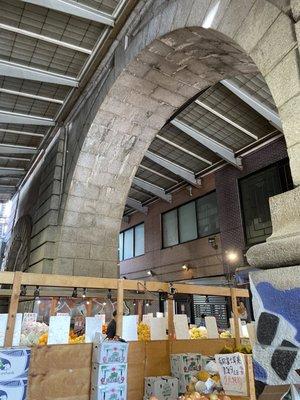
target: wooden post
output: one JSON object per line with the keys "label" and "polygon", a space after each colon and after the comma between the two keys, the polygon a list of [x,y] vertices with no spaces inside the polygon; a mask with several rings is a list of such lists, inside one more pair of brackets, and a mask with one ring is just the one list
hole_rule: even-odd
{"label": "wooden post", "polygon": [[256,400],[255,383],[253,368],[253,360],[251,355],[245,355],[246,367],[247,373],[246,375],[248,383],[248,394],[249,400]]}
{"label": "wooden post", "polygon": [[12,289],[12,293],[10,301],[8,316],[6,332],[5,338],[4,347],[11,347],[13,343],[13,338],[16,316],[19,302],[21,286],[22,277],[22,273],[20,272],[15,272],[14,276]]}
{"label": "wooden post", "polygon": [[235,288],[231,288],[231,297],[232,305],[233,317],[235,334],[235,338],[236,346],[238,346],[241,344],[240,331],[239,321],[238,314],[238,307],[237,303],[236,290]]}
{"label": "wooden post", "polygon": [[56,306],[57,308],[59,298],[57,297],[52,297],[50,311],[50,316],[55,316],[56,312]]}
{"label": "wooden post", "polygon": [[124,297],[123,282],[125,282],[121,279],[119,279],[117,285],[117,321],[116,319],[117,325],[117,336],[122,336],[122,332],[123,314],[123,307]]}
{"label": "wooden post", "polygon": [[175,339],[174,320],[174,301],[172,298],[167,300],[168,308],[168,336],[169,340],[173,340]]}
{"label": "wooden post", "polygon": [[143,300],[137,300],[137,309],[138,319],[139,323],[142,322],[143,316]]}

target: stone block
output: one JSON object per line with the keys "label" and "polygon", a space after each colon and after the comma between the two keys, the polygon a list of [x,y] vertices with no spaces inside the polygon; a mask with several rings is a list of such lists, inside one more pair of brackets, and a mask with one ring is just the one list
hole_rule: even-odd
{"label": "stone block", "polygon": [[[254,4],[248,15],[239,29],[235,37],[236,42],[248,53],[253,49],[266,32],[276,19],[280,13],[279,9],[269,2],[262,0],[257,0]],[[284,17],[288,19],[288,17],[284,15]]]}
{"label": "stone block", "polygon": [[198,1],[195,1],[190,10],[190,13],[187,22],[187,26],[201,26],[202,23],[206,13],[210,4],[210,0],[201,0],[200,5]]}
{"label": "stone block", "polygon": [[295,47],[296,40],[293,25],[289,17],[282,13],[281,13],[270,27],[262,38],[257,44],[255,48],[251,51],[250,55],[256,64],[263,76],[267,74],[279,63],[281,59]]}
{"label": "stone block", "polygon": [[224,15],[220,22],[217,30],[231,38],[234,38],[235,34],[242,25],[249,12],[254,4],[255,0],[232,0],[228,6]]}
{"label": "stone block", "polygon": [[118,80],[118,84],[124,85],[125,86],[129,88],[134,88],[137,92],[148,95],[152,93],[155,89],[156,85],[150,82],[145,81],[145,80],[131,74],[125,71],[125,72],[121,74]]}
{"label": "stone block", "polygon": [[93,245],[92,243],[91,247],[90,258],[94,260],[109,261],[117,262],[117,246],[111,247],[106,246],[104,243],[100,245]]}
{"label": "stone block", "polygon": [[30,254],[30,258],[29,265],[32,265],[46,258],[50,259],[54,259],[55,258],[57,253],[56,250],[56,244],[51,242],[46,242],[36,249],[31,252]]}
{"label": "stone block", "polygon": [[31,239],[30,246],[31,250],[33,250],[39,247],[43,244],[47,242],[54,242],[56,241],[58,236],[57,227],[55,226],[47,226],[46,228],[33,237]]}
{"label": "stone block", "polygon": [[180,0],[178,1],[177,2],[177,7],[175,15],[172,24],[172,30],[178,29],[186,26],[187,25],[187,21],[194,3],[198,3],[198,0]]}
{"label": "stone block", "polygon": [[291,5],[291,9],[293,14],[293,17],[295,21],[299,21],[300,17],[300,4],[299,0],[292,0],[290,1]]}
{"label": "stone block", "polygon": [[295,111],[300,109],[300,92],[298,95],[292,98],[282,106],[279,110],[279,114],[283,125],[284,135],[286,142],[288,148],[300,142],[300,113]]}
{"label": "stone block", "polygon": [[56,258],[53,262],[52,274],[63,275],[74,275],[74,260],[70,258]]}
{"label": "stone block", "polygon": [[71,227],[63,226],[62,226],[60,230],[60,241],[65,242],[76,242],[77,236],[79,229]]}
{"label": "stone block", "polygon": [[291,171],[294,185],[296,186],[300,186],[300,155],[299,157],[300,151],[300,143],[298,143],[288,148],[288,152],[290,164]]}
{"label": "stone block", "polygon": [[120,274],[120,269],[118,264],[116,263],[118,262],[103,262],[102,269],[102,277],[105,278],[119,278]]}
{"label": "stone block", "polygon": [[152,93],[151,97],[175,107],[179,107],[183,105],[186,100],[186,98],[180,95],[160,87],[159,87]]}
{"label": "stone block", "polygon": [[74,262],[74,275],[77,276],[99,277],[102,277],[103,267],[103,263],[95,260],[85,259],[75,259]]}
{"label": "stone block", "polygon": [[297,50],[292,50],[287,54],[271,72],[267,75],[265,77],[267,83],[273,96],[277,108],[279,108],[284,104],[290,99],[298,94],[300,90],[299,67]]}

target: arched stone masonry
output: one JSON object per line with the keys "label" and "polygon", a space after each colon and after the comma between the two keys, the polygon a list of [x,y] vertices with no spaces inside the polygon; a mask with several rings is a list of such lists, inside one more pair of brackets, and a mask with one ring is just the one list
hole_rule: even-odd
{"label": "arched stone masonry", "polygon": [[[294,21],[277,7],[265,0],[180,0],[174,1],[146,1],[145,8],[136,11],[114,51],[114,62],[104,84],[95,96],[100,106],[85,137],[82,131],[79,158],[74,158],[74,173],[69,174],[69,186],[65,195],[61,215],[61,225],[57,243],[57,255],[53,267],[53,273],[99,276],[117,276],[117,239],[126,197],[137,168],[154,136],[176,110],[198,92],[226,77],[259,70],[266,79],[282,120],[295,185],[300,185],[300,151],[299,118],[300,102],[299,51]],[[82,114],[79,126],[86,128],[90,124]],[[293,196],[299,203],[299,192],[297,188]],[[71,126],[70,133],[77,127]]]}

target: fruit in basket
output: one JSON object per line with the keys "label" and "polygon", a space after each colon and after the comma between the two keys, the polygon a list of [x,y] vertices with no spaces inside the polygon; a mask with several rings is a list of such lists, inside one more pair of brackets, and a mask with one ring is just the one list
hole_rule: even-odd
{"label": "fruit in basket", "polygon": [[46,333],[42,334],[39,338],[38,343],[38,345],[47,345],[48,337],[48,333]]}
{"label": "fruit in basket", "polygon": [[69,336],[69,344],[72,344],[85,343],[85,335],[81,335],[79,336],[73,337]]}
{"label": "fruit in basket", "polygon": [[207,380],[208,378],[209,380],[210,375],[207,371],[203,370],[201,370],[197,375],[198,380],[201,381],[206,382]]}
{"label": "fruit in basket", "polygon": [[220,352],[220,354],[229,354],[234,352],[234,348],[231,346],[226,345]]}
{"label": "fruit in basket", "polygon": [[106,335],[107,333],[107,329],[108,325],[107,324],[103,324],[102,327],[102,334]]}
{"label": "fruit in basket", "polygon": [[224,339],[229,338],[231,338],[231,333],[227,330],[224,331],[220,333],[220,338]]}
{"label": "fruit in basket", "polygon": [[206,339],[207,337],[207,329],[204,327],[195,327],[191,329],[189,331],[191,339]]}
{"label": "fruit in basket", "polygon": [[139,325],[138,323],[138,340],[141,341],[150,341],[150,330],[149,326],[144,323],[140,323]]}

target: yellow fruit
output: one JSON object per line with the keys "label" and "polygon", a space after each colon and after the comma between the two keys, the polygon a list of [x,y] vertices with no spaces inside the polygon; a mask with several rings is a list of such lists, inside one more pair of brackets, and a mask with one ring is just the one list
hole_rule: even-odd
{"label": "yellow fruit", "polygon": [[210,378],[210,374],[206,371],[203,370],[201,371],[197,374],[198,379],[201,381],[206,382],[208,378],[209,379]]}

